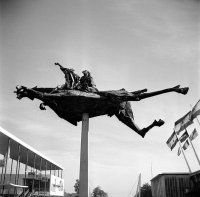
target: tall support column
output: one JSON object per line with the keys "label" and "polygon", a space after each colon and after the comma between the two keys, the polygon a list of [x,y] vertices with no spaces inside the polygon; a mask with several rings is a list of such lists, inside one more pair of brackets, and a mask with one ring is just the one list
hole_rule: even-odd
{"label": "tall support column", "polygon": [[37,172],[35,172],[35,164],[36,160],[35,162],[36,158],[36,154],[34,154],[34,158],[33,163],[34,161],[33,165],[33,169],[34,175],[32,183],[32,194],[34,194],[35,190],[35,180]]}
{"label": "tall support column", "polygon": [[82,126],[81,143],[81,147],[80,164],[80,170],[79,179],[80,183],[79,190],[79,197],[88,197],[88,162],[88,140],[89,122],[89,114],[85,113],[82,116]]}
{"label": "tall support column", "polygon": [[29,153],[28,155],[29,151],[27,148],[26,153],[26,161],[25,168],[25,172],[24,185],[27,185],[27,169],[29,160],[28,159]]}
{"label": "tall support column", "polygon": [[[52,163],[50,163],[50,173],[49,186],[50,187],[51,180],[52,170]],[[50,197],[50,191],[49,193],[49,197]]]}
{"label": "tall support column", "polygon": [[[10,173],[9,182],[11,182],[12,173],[13,167],[13,158],[11,162],[11,166]],[[10,187],[8,190],[8,197],[10,193]]]}
{"label": "tall support column", "polygon": [[[5,168],[3,180],[3,184],[5,184],[6,175],[7,169],[8,159],[10,156],[10,139],[9,137],[8,144],[7,152],[4,159],[5,161],[5,167],[3,168]],[[4,185],[3,187],[3,190],[2,193],[4,197]]]}
{"label": "tall support column", "polygon": [[45,182],[44,189],[45,193],[44,196],[46,196],[47,191],[46,187],[47,189],[47,181],[48,179],[46,174],[47,168],[47,160],[45,163]]}

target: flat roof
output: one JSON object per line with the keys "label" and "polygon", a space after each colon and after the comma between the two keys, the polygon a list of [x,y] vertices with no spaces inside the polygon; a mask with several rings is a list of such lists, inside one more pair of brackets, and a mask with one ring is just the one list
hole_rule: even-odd
{"label": "flat roof", "polygon": [[[64,168],[55,162],[48,158],[38,151],[24,142],[1,127],[0,128],[0,154],[5,155],[7,151],[8,147],[8,142],[10,138],[10,158],[11,158],[17,161],[18,157],[18,147],[20,144],[20,162],[24,164],[26,164],[27,158],[27,150],[28,152],[28,161],[27,165],[36,169],[40,170],[63,170]],[[34,156],[35,158],[35,165],[34,162]]]}
{"label": "flat roof", "polygon": [[157,175],[150,180],[152,181],[164,175],[189,175],[192,173],[187,172],[189,173],[183,172],[179,172],[181,173],[175,172],[171,172],[173,173],[162,173]]}
{"label": "flat roof", "polygon": [[198,170],[196,171],[191,173],[191,176],[195,175],[200,174],[200,170]]}

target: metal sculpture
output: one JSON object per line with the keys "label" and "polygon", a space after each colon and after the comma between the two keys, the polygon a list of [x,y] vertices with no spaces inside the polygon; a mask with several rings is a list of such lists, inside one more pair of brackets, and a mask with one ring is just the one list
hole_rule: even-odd
{"label": "metal sculpture", "polygon": [[130,102],[128,101],[137,101],[162,94],[172,92],[183,94],[187,94],[189,87],[181,88],[180,89],[180,85],[174,87],[153,92],[147,92],[147,89],[138,90],[138,91],[129,92],[124,89],[107,91],[99,91],[96,87],[92,78],[89,71],[83,71],[83,76],[81,77],[74,73],[74,70],[72,69],[65,68],[58,63],[54,65],[58,65],[63,73],[64,73],[66,82],[62,85],[55,88],[40,88],[38,87],[28,88],[24,86],[17,86],[15,93],[17,94],[17,98],[20,99],[26,97],[32,100],[36,98],[42,101],[40,105],[40,110],[46,110],[45,106],[50,107],[59,117],[64,119],[72,124],[76,126],[78,122],[82,120],[82,115],[85,113],[89,114],[89,118],[90,118],[102,115],[106,115],[111,116],[115,115],[118,119],[137,133],[141,136],[144,137],[147,132],[152,128],[156,126],[161,127],[164,123],[164,121],[160,119],[158,121],[154,120],[152,124],[142,129],[139,128],[135,122]]}

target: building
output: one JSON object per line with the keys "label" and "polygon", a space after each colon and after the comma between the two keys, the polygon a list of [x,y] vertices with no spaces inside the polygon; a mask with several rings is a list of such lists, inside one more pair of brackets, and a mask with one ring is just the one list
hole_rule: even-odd
{"label": "building", "polygon": [[190,173],[165,173],[159,174],[156,176],[151,180],[151,184],[152,196],[155,197],[199,197],[200,195],[200,171],[196,171],[198,172]]}
{"label": "building", "polygon": [[193,173],[189,176],[190,186],[190,190],[188,192],[188,196],[193,197],[199,197],[200,195],[200,170],[198,171],[197,171]]}
{"label": "building", "polygon": [[64,179],[62,178],[63,174],[63,168],[59,165],[45,156],[41,153],[19,139],[7,131],[0,127],[0,197],[10,197],[21,196],[25,197],[36,196],[64,196]]}
{"label": "building", "polygon": [[152,179],[151,182],[152,196],[155,197],[187,197],[186,194],[188,191],[190,187],[189,182],[189,177],[188,179],[189,173],[162,173],[164,174],[159,174]]}

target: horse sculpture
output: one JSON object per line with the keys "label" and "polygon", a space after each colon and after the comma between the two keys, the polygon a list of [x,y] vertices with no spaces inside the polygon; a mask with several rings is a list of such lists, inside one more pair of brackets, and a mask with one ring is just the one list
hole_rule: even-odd
{"label": "horse sculpture", "polygon": [[139,128],[135,122],[130,102],[128,101],[140,101],[140,100],[166,93],[173,92],[179,93],[184,95],[188,93],[189,87],[182,88],[181,89],[179,85],[174,87],[153,92],[147,92],[147,89],[139,90],[140,91],[129,92],[124,89],[107,91],[100,91],[90,92],[79,89],[40,88],[36,87],[32,88],[28,88],[24,86],[17,86],[15,92],[19,100],[26,97],[32,100],[36,98],[42,101],[40,105],[40,110],[46,110],[45,106],[49,107],[61,118],[67,121],[76,126],[78,122],[82,120],[82,113],[88,113],[90,118],[102,115],[106,115],[111,116],[115,115],[118,119],[137,133],[141,136],[144,137],[147,132],[155,126],[161,127],[164,123],[164,120],[154,120],[152,124],[142,129]]}

